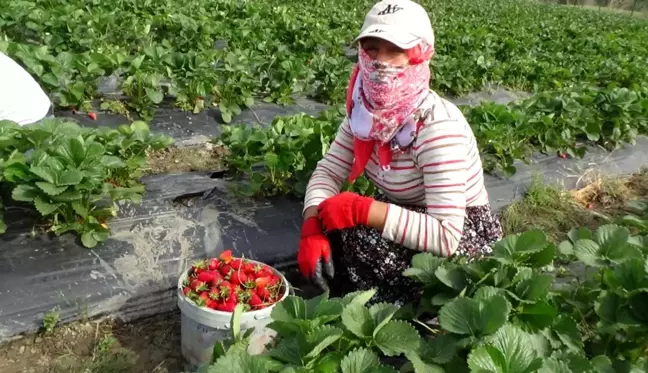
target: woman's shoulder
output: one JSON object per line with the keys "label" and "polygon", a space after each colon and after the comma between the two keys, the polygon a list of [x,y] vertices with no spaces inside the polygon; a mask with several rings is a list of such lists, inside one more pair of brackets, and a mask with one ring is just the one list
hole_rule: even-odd
{"label": "woman's shoulder", "polygon": [[465,118],[461,110],[454,104],[448,100],[440,96],[434,91],[430,90],[427,102],[426,109],[424,110],[422,119],[427,122],[438,121],[455,121],[466,122]]}
{"label": "woman's shoulder", "polygon": [[462,135],[466,137],[473,136],[472,131],[460,109],[453,103],[439,96],[434,92],[430,90],[430,95],[426,103],[422,108],[419,119],[419,128],[418,135],[419,139],[424,139],[428,137],[432,137],[448,135]]}

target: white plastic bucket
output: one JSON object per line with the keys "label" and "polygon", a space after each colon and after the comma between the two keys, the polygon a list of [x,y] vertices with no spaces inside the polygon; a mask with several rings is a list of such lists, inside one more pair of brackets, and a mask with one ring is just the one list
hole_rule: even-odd
{"label": "white plastic bucket", "polygon": [[[178,283],[178,305],[181,311],[181,352],[188,365],[187,369],[194,370],[210,361],[212,356],[213,348],[217,341],[229,339],[231,335],[230,325],[232,313],[214,310],[196,305],[196,303],[184,297],[183,291],[183,284],[188,273],[187,269],[180,277]],[[248,350],[249,354],[259,354],[264,352],[266,344],[270,342],[277,332],[265,327],[272,321],[270,315],[274,304],[264,309],[246,312],[241,315],[241,333],[250,328],[256,328],[253,332]],[[273,268],[274,272],[280,277],[285,287],[283,295],[277,303],[282,301],[288,296],[290,286],[284,276]],[[252,260],[247,261],[257,264],[262,264]]]}

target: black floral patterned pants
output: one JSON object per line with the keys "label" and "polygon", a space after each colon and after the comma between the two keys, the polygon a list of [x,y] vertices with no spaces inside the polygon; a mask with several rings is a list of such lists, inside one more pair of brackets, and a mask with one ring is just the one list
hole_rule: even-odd
{"label": "black floral patterned pants", "polygon": [[[328,233],[335,267],[335,277],[331,283],[332,294],[342,294],[359,290],[377,289],[377,293],[370,303],[385,302],[403,304],[416,301],[421,289],[418,283],[402,275],[403,271],[410,266],[412,257],[419,252],[407,248],[382,237],[381,232],[365,226],[357,227]],[[502,238],[502,229],[498,218],[493,215],[489,205],[483,206],[467,207],[462,239],[454,255],[459,255],[473,257],[487,255],[491,252],[491,245]],[[425,207],[413,206],[401,206],[416,212],[425,213]],[[376,199],[383,202],[389,202],[383,194],[379,194]]]}

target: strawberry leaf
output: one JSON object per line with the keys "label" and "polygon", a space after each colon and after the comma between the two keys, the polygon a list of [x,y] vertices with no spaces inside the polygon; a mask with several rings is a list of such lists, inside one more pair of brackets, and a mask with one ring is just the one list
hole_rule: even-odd
{"label": "strawberry leaf", "polygon": [[51,214],[57,210],[62,204],[61,203],[57,203],[53,204],[47,201],[42,197],[44,196],[39,196],[35,198],[34,203],[35,208],[37,209],[42,216],[46,216]]}
{"label": "strawberry leaf", "polygon": [[421,340],[418,333],[414,327],[406,321],[398,320],[394,320],[389,322],[377,332],[374,341],[375,343],[386,356],[394,356],[412,351],[416,351]]}
{"label": "strawberry leaf", "polygon": [[474,299],[462,297],[457,298],[443,306],[439,312],[439,321],[442,328],[456,334],[479,336],[491,334],[497,331],[507,321],[511,306],[504,296],[497,294],[491,294],[490,296],[478,299]]}
{"label": "strawberry leaf", "polygon": [[35,184],[44,192],[50,196],[55,196],[60,194],[64,192],[68,187],[66,186],[62,186],[58,187],[55,185],[51,183],[47,182],[36,182]]}
{"label": "strawberry leaf", "polygon": [[352,333],[361,338],[368,338],[372,337],[375,326],[374,321],[370,312],[364,305],[357,303],[351,303],[344,307],[341,317],[343,325]]}
{"label": "strawberry leaf", "polygon": [[534,350],[529,348],[532,342],[528,334],[523,331],[519,328],[510,324],[507,324],[498,330],[485,344],[478,347],[473,350],[468,357],[468,364],[472,372],[497,372],[520,373],[532,373],[542,367],[543,363],[542,359],[538,358]]}

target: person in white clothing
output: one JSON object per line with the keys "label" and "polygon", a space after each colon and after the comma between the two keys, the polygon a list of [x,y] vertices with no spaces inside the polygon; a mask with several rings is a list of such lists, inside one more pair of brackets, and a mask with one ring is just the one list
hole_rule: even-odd
{"label": "person in white clothing", "polygon": [[0,120],[9,120],[17,123],[20,125],[25,125],[37,122],[46,117],[50,111],[52,105],[48,96],[34,78],[21,66],[15,61],[4,53],[0,52]]}

